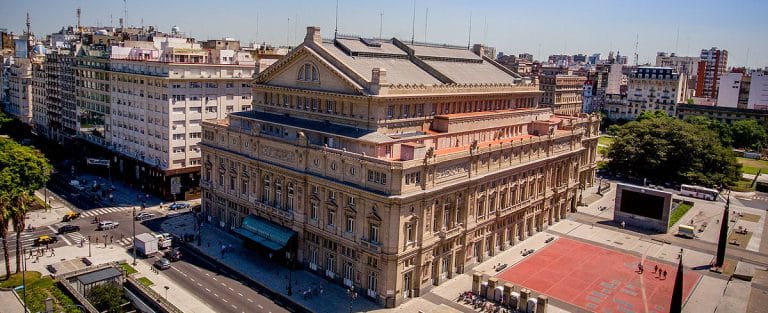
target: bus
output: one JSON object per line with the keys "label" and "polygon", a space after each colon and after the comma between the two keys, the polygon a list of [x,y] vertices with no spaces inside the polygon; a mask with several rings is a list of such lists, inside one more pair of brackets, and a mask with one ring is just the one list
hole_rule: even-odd
{"label": "bus", "polygon": [[688,185],[682,184],[680,188],[681,195],[697,198],[713,201],[715,200],[719,194],[717,190],[709,188],[701,187],[702,186]]}
{"label": "bus", "polygon": [[695,228],[693,226],[683,225],[682,224],[678,226],[678,236],[690,238],[695,238],[695,234],[694,232]]}

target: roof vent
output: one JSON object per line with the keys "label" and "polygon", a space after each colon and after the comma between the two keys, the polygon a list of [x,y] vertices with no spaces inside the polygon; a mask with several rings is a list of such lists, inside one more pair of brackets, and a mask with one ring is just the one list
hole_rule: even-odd
{"label": "roof vent", "polygon": [[374,39],[360,38],[360,41],[364,43],[366,45],[370,47],[381,47],[381,42],[378,42],[380,41]]}

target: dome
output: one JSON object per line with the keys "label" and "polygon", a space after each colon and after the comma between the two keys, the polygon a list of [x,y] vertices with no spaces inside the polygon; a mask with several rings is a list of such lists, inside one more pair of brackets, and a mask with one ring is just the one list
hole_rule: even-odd
{"label": "dome", "polygon": [[46,53],[46,49],[44,45],[38,43],[32,47],[32,52],[35,54],[39,55],[43,55]]}
{"label": "dome", "polygon": [[180,32],[180,28],[178,26],[174,25],[171,29],[172,32],[174,33],[178,33]]}

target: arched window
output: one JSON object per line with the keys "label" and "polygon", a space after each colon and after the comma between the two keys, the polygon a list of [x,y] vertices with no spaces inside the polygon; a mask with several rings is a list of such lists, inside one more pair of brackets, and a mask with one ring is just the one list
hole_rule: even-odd
{"label": "arched window", "polygon": [[317,68],[313,65],[309,63],[305,63],[299,70],[298,76],[297,79],[301,81],[312,82],[319,82],[319,76]]}

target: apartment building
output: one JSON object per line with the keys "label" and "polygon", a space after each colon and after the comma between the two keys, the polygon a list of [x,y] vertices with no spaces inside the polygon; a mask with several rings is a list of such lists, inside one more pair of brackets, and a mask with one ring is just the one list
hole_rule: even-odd
{"label": "apartment building", "polygon": [[685,76],[674,71],[674,69],[665,67],[650,67],[645,66],[636,68],[628,77],[628,89],[626,101],[613,101],[606,104],[609,118],[614,119],[618,119],[635,120],[639,114],[648,111],[664,111],[670,116],[676,116],[676,108],[677,104],[683,102],[685,85]]}
{"label": "apartment building", "polygon": [[580,188],[594,183],[599,117],[592,115],[563,116],[538,106],[541,96],[537,80],[526,80],[487,57],[480,45],[471,51],[463,47],[402,42],[396,38],[385,40],[340,36],[332,40],[321,40],[319,27],[308,27],[304,42],[256,77],[253,86],[253,109],[230,114],[226,119],[202,122],[202,163],[203,215],[207,221],[237,233],[265,253],[296,262],[321,276],[355,289],[386,307],[393,307],[438,285],[565,217],[575,206]]}
{"label": "apartment building", "polygon": [[721,75],[726,73],[728,57],[728,51],[719,49],[716,47],[709,49],[701,49],[700,60],[697,67],[697,79],[695,89],[696,97],[704,97],[717,99],[718,95],[718,83]]}
{"label": "apartment building", "polygon": [[674,53],[657,52],[655,63],[655,67],[669,67],[673,69],[677,72],[687,76],[690,80],[696,77],[698,69],[698,63],[701,59],[699,57],[695,57],[679,56]]}
{"label": "apartment building", "polygon": [[540,76],[540,87],[543,92],[540,104],[551,108],[555,114],[568,115],[576,115],[582,112],[583,100],[582,101],[584,84],[588,78],[582,76],[562,74],[558,74],[550,75],[544,74]]}
{"label": "apartment building", "polygon": [[251,82],[255,69],[255,63],[249,54],[231,50],[210,51],[186,38],[156,38],[154,42],[126,42],[121,46],[113,46],[109,62],[109,114],[105,139],[109,150],[118,154],[118,171],[127,174],[127,178],[141,183],[144,189],[170,199],[178,199],[195,196],[195,189],[199,185],[201,124],[205,119],[221,119],[230,113],[251,109]]}

